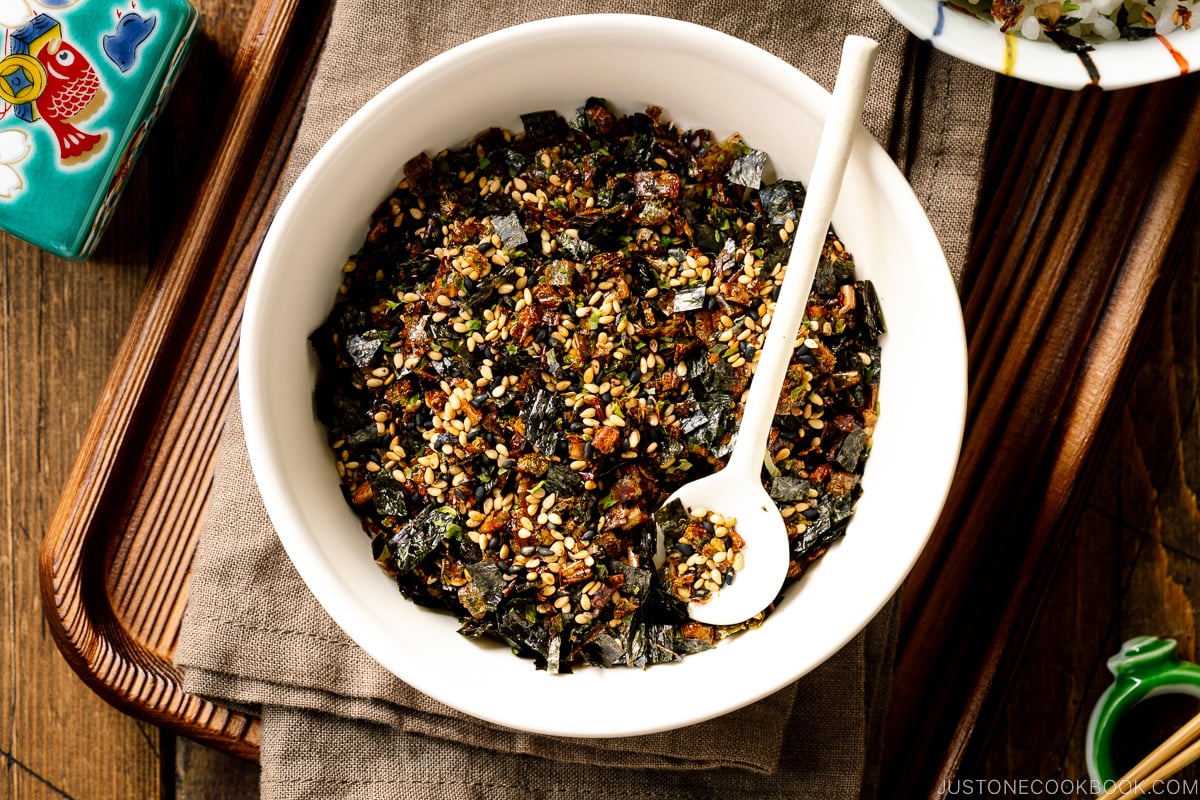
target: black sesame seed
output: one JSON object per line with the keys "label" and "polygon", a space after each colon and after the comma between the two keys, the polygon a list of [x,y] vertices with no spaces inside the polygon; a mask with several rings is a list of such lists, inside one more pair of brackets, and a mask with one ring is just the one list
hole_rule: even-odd
{"label": "black sesame seed", "polygon": [[684,558],[688,558],[695,553],[695,549],[690,545],[685,542],[680,541],[675,544],[674,549],[678,551]]}
{"label": "black sesame seed", "polygon": [[810,520],[815,520],[820,516],[820,512],[819,508],[815,507],[811,507],[806,509],[802,512],[805,519]]}

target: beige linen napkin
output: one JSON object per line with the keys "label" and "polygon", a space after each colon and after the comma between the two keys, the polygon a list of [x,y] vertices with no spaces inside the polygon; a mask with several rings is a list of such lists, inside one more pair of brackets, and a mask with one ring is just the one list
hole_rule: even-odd
{"label": "beige linen napkin", "polygon": [[[871,764],[888,695],[895,608],[888,608],[869,628],[819,669],[770,698],[725,717],[683,730],[627,739],[565,740],[498,729],[444,707],[395,679],[349,640],[317,604],[282,551],[253,483],[236,405],[226,425],[176,655],[189,691],[260,711],[263,722],[261,795],[265,798],[529,798],[653,797],[842,798],[871,795]],[[910,180],[937,228],[956,278],[966,251],[993,91],[992,75],[933,53],[925,70],[907,69],[915,43],[871,0],[847,0],[831,15],[826,5],[809,0],[792,0],[773,6],[692,0],[593,2],[526,0],[483,7],[461,0],[438,3],[414,0],[402,6],[377,0],[339,0],[288,174],[291,181],[333,131],[379,89],[427,58],[471,38],[516,22],[568,13],[609,12],[646,13],[695,21],[748,40],[797,65],[828,88],[832,86],[842,39],[850,32],[871,36],[882,43],[865,116],[868,128],[909,167]]]}

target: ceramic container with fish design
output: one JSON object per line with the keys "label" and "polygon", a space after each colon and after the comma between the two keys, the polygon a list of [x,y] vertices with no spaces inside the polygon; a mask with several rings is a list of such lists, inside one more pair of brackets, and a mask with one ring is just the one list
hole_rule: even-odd
{"label": "ceramic container with fish design", "polygon": [[5,30],[0,66],[0,229],[66,258],[87,258],[107,225],[133,164],[185,58],[196,25],[197,12],[184,0],[0,0],[0,23]]}

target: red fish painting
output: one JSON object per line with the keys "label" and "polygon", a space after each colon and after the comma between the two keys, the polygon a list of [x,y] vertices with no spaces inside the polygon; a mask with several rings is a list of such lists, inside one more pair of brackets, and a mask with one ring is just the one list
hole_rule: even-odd
{"label": "red fish painting", "polygon": [[99,76],[85,56],[69,43],[59,39],[53,39],[35,55],[45,68],[47,75],[45,88],[34,102],[39,114],[56,136],[61,157],[64,161],[79,158],[94,149],[103,139],[102,135],[81,131],[74,123],[87,118],[102,99]]}
{"label": "red fish painting", "polygon": [[[6,40],[8,54],[0,58],[0,99],[7,103],[16,117],[30,124],[43,120],[56,143],[60,162],[66,165],[88,162],[104,151],[103,145],[109,134],[107,129],[97,133],[81,131],[80,123],[104,109],[107,102],[100,75],[82,52],[69,42],[60,23],[47,14],[38,14],[21,28],[8,33]],[[0,116],[7,112],[8,108],[0,108]]]}

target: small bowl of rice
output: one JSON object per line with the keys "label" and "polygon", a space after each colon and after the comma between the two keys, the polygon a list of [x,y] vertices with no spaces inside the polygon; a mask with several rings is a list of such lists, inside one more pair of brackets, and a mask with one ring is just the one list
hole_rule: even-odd
{"label": "small bowl of rice", "polygon": [[1180,2],[1143,2],[1139,0],[1053,0],[1049,2],[1002,0],[880,0],[882,6],[912,33],[950,55],[1006,75],[1073,91],[1090,85],[1109,90],[1138,86],[1190,73],[1200,62],[1200,33],[1192,31],[1196,4],[1187,0]]}

